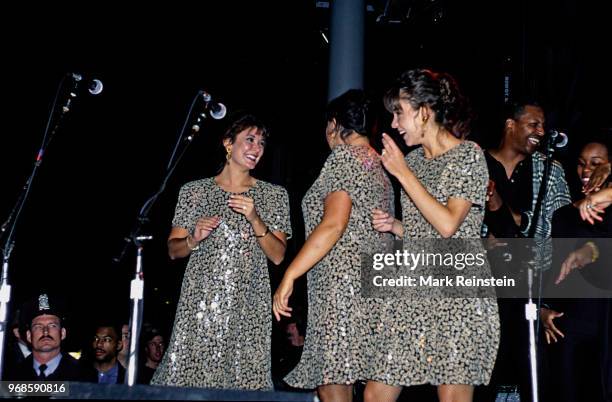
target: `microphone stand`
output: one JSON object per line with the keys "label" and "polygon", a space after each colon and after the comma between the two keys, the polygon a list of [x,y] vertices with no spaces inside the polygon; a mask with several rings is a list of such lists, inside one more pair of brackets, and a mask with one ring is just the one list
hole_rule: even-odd
{"label": "microphone stand", "polygon": [[[143,233],[143,227],[149,220],[149,214],[158,198],[163,193],[170,178],[196,135],[200,130],[200,125],[206,117],[205,112],[200,113],[191,126],[189,134],[185,136],[186,129],[191,119],[193,109],[197,101],[201,96],[203,91],[198,91],[192,102],[182,128],[178,134],[176,143],[167,166],[165,175],[159,188],[153,195],[146,200],[140,210],[134,227],[129,236],[124,238],[125,244],[119,256],[113,259],[115,263],[120,263],[132,242],[136,246],[137,252],[135,278],[131,281],[130,294],[132,307],[129,325],[130,329],[130,340],[128,362],[125,381],[129,386],[134,385],[137,376],[138,346],[143,317],[144,277],[142,266],[142,259],[145,240],[151,240],[153,236]],[[182,149],[179,151],[182,143]]]}
{"label": "microphone stand", "polygon": [[530,265],[527,271],[528,277],[528,301],[525,306],[525,317],[528,322],[529,320],[529,351],[532,392],[532,402],[538,402],[539,398],[538,385],[536,343],[534,324],[537,325],[538,321],[538,314],[539,308],[533,303],[532,296],[533,272],[533,267]]}
{"label": "microphone stand", "polygon": [[[532,392],[532,402],[539,402],[537,365],[537,341],[536,334],[539,334],[539,312],[541,304],[542,278],[543,273],[540,271],[538,278],[539,289],[537,306],[533,302],[533,296],[532,292],[534,269],[536,262],[534,250],[532,245],[531,255],[531,259],[528,263],[527,276],[528,274],[528,301],[525,306],[525,318],[529,323],[529,352]],[[556,135],[548,135],[545,143],[546,158],[543,176],[528,234],[528,238],[535,239],[536,230],[541,213],[542,204],[547,191],[548,183],[552,166],[552,156],[554,152],[554,142]]]}
{"label": "microphone stand", "polygon": [[[28,199],[34,179],[43,160],[44,154],[49,144],[57,132],[63,119],[71,109],[73,101],[77,96],[78,80],[74,80],[74,86],[68,94],[68,96],[60,110],[55,110],[67,76],[66,74],[60,81],[52,105],[43,137],[42,143],[35,160],[34,166],[30,175],[26,181],[21,193],[7,220],[0,226],[0,236],[6,236],[2,250],[3,257],[1,283],[0,286],[0,379],[3,375],[4,361],[5,355],[4,351],[8,317],[11,294],[11,286],[9,282],[9,262],[10,256],[15,246],[15,230],[24,207]],[[53,118],[56,113],[60,113],[57,117],[55,124],[50,131]]]}

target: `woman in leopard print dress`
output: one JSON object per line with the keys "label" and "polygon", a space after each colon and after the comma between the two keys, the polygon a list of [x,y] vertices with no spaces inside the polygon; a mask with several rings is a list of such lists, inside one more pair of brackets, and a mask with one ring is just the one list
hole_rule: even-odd
{"label": "woman in leopard print dress", "polygon": [[[483,152],[475,143],[463,140],[463,131],[467,126],[462,118],[466,113],[465,103],[452,77],[427,70],[410,70],[403,74],[385,96],[385,105],[393,115],[392,127],[398,130],[408,146],[422,146],[404,157],[400,150],[390,137],[383,133],[383,149],[382,161],[386,169],[397,178],[403,189],[401,196],[403,222],[394,219],[393,215],[381,210],[374,212],[373,226],[383,232],[391,232],[404,239],[404,249],[408,248],[411,240],[441,238],[478,239],[483,219],[488,172]],[[499,318],[495,298],[441,298],[419,297],[402,299],[386,300],[377,307],[370,309],[370,324],[373,329],[371,348],[371,364],[368,370],[365,401],[396,401],[402,387],[428,383],[437,386],[439,399],[443,401],[472,401],[473,385],[489,383],[496,356],[499,336]],[[490,268],[486,264],[485,269],[490,274]]]}
{"label": "woman in leopard print dress", "polygon": [[168,244],[171,258],[189,257],[171,339],[166,353],[151,382],[157,385],[255,390],[272,388],[270,341],[271,337],[270,296],[271,292],[267,264],[267,259],[278,265],[284,258],[287,236],[291,234],[288,197],[284,188],[252,178],[249,172],[254,168],[264,153],[266,128],[252,115],[245,115],[234,122],[224,136],[223,144],[227,152],[227,162],[218,176],[186,183],[181,189]]}
{"label": "woman in leopard print dress", "polygon": [[360,292],[361,252],[368,252],[368,247],[380,244],[391,236],[373,230],[371,223],[371,215],[374,208],[390,209],[393,198],[392,188],[381,164],[378,154],[370,147],[366,127],[366,102],[362,90],[351,90],[331,102],[328,107],[326,137],[332,151],[325,163],[319,176],[304,197],[302,204],[306,229],[308,237],[303,247],[289,266],[274,296],[273,309],[277,319],[291,314],[287,303],[295,280],[308,271],[308,318],[304,349],[299,364],[285,379],[292,386],[302,388],[317,388],[322,401],[350,401],[352,394],[352,384],[363,376],[366,357],[361,341],[365,339],[364,305]]}

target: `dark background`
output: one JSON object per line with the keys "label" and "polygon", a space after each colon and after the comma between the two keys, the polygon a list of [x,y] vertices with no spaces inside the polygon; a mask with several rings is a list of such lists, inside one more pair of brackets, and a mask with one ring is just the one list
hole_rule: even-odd
{"label": "dark background", "polygon": [[[205,89],[234,112],[245,108],[262,116],[270,124],[273,137],[255,176],[285,186],[290,193],[294,234],[286,259],[290,261],[304,239],[300,199],[315,178],[328,152],[323,136],[328,64],[329,14],[325,2],[301,1],[231,1],[158,5],[86,7],[82,5],[62,8],[28,4],[14,10],[3,6],[1,21],[2,46],[0,160],[0,222],[6,220],[34,163],[57,85],[67,71],[104,81],[104,92],[96,97],[81,93],[47,151],[18,225],[9,269],[14,305],[44,289],[62,293],[72,304],[72,347],[82,337],[83,324],[102,311],[111,311],[127,320],[130,282],[134,274],[135,250],[131,247],[120,264],[112,261],[121,251],[142,204],[160,185],[166,164],[193,97],[199,89]],[[496,142],[501,130],[500,110],[504,102],[504,77],[510,77],[510,96],[534,95],[547,107],[549,127],[568,131],[573,147],[556,156],[574,171],[572,154],[583,137],[612,126],[609,100],[612,87],[609,77],[612,65],[606,53],[610,38],[601,4],[594,1],[401,1],[382,1],[367,1],[365,84],[381,113],[376,137],[389,128],[390,116],[384,112],[380,101],[383,90],[404,69],[423,66],[453,73],[471,100],[478,117],[471,138],[488,147]],[[206,122],[151,213],[148,231],[155,239],[145,244],[145,318],[170,331],[186,260],[170,262],[165,245],[179,187],[187,181],[216,174],[219,138],[228,120]],[[287,264],[272,270],[273,287]]]}

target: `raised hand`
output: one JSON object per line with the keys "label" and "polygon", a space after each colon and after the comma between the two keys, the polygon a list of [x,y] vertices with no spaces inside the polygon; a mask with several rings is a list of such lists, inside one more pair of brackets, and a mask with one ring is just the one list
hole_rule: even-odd
{"label": "raised hand", "polygon": [[600,192],[596,193],[592,193],[582,200],[578,202],[577,206],[580,212],[581,218],[587,221],[591,224],[595,224],[595,220],[600,221],[604,219],[599,215],[604,213],[606,207],[610,205],[610,202],[608,201],[601,200]]}
{"label": "raised hand", "polygon": [[219,225],[221,221],[221,217],[213,216],[211,217],[203,217],[199,218],[196,222],[195,228],[192,237],[195,242],[199,242],[203,240],[209,236]]}
{"label": "raised hand", "polygon": [[599,165],[593,172],[590,177],[588,182],[583,187],[582,192],[586,194],[599,191],[611,172],[611,164],[606,162],[605,164]]}
{"label": "raised hand", "polygon": [[245,216],[247,221],[251,222],[258,217],[254,204],[254,200],[251,198],[243,195],[231,194],[228,201],[228,205],[232,210]]}
{"label": "raised hand", "polygon": [[381,154],[381,160],[386,170],[391,174],[396,177],[400,176],[405,172],[409,170],[404,159],[404,156],[400,149],[389,135],[382,133],[382,141],[384,148]]}

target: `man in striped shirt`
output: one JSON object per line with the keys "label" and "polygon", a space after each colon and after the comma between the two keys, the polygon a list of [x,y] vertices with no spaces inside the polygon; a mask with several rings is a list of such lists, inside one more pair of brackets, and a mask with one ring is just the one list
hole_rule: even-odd
{"label": "man in striped shirt", "polygon": [[[543,195],[539,216],[536,223],[534,216],[545,170],[546,156],[536,150],[545,139],[545,118],[543,108],[531,100],[515,104],[509,109],[504,124],[503,136],[499,147],[485,152],[490,178],[487,196],[484,231],[486,235],[498,238],[524,238],[533,233],[535,247],[535,260],[538,269],[544,270],[550,265],[552,248],[543,240],[550,237],[553,212],[572,201],[561,163],[552,160],[550,174]],[[503,384],[518,384],[522,400],[531,400],[530,369],[528,355],[528,323],[524,311],[526,299],[499,299],[501,332],[499,352],[490,387],[482,391],[489,394],[485,397],[494,399],[495,387]],[[491,262],[493,268],[500,267],[525,284],[527,276],[525,265],[515,263],[523,251],[515,248],[504,250],[514,255],[514,260],[508,265],[498,259]],[[524,260],[530,260],[534,256],[526,256]]]}

